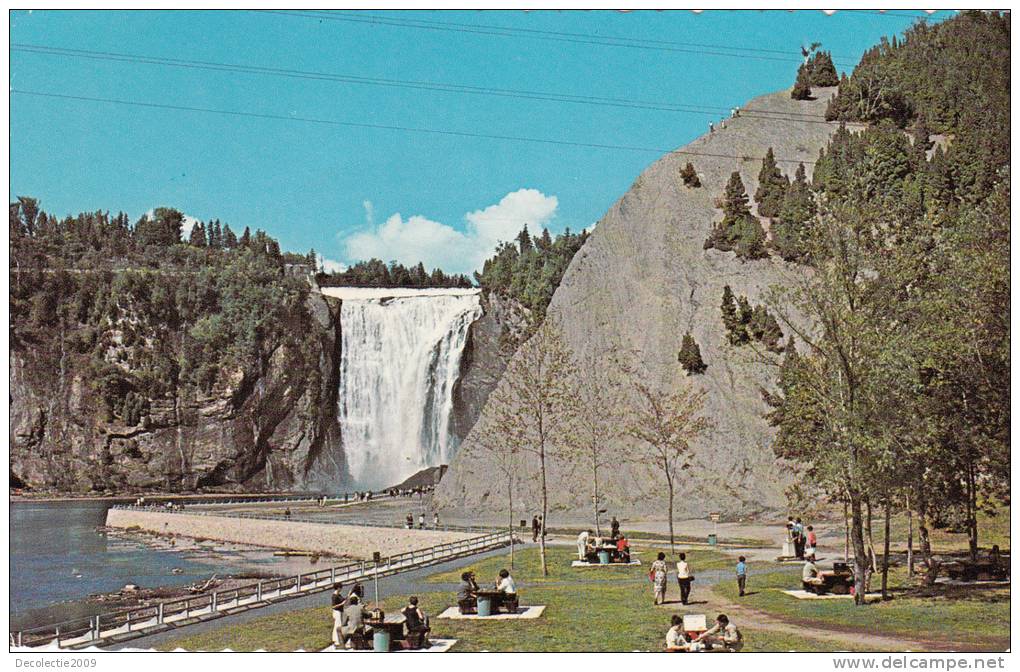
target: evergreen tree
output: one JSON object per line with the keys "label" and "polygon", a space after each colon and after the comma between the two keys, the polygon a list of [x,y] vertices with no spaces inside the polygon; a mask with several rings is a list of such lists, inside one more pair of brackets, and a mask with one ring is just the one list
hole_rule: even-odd
{"label": "evergreen tree", "polygon": [[814,55],[808,62],[808,68],[810,72],[807,85],[825,87],[836,86],[840,83],[830,52],[818,51]]}
{"label": "evergreen tree", "polygon": [[755,193],[755,199],[758,205],[758,212],[760,216],[773,218],[778,215],[782,206],[789,184],[788,178],[782,174],[776,163],[772,147],[769,147],[763,161],[758,177],[759,185]]}
{"label": "evergreen tree", "polygon": [[704,249],[714,248],[723,251],[735,251],[739,259],[757,259],[767,257],[768,253],[765,244],[765,234],[758,219],[750,213],[747,194],[739,173],[734,170],[727,184],[720,204],[724,214],[723,220],[715,225],[704,244]]}
{"label": "evergreen tree", "polygon": [[789,262],[802,260],[804,253],[803,236],[810,219],[815,215],[815,209],[813,197],[803,164],[799,164],[795,177],[786,192],[778,219],[774,220],[772,226],[772,246],[781,257]]}
{"label": "evergreen tree", "polygon": [[238,243],[239,247],[244,248],[251,248],[251,238],[252,238],[249,227],[246,226]]}
{"label": "evergreen tree", "polygon": [[525,255],[533,249],[533,245],[531,237],[528,231],[527,223],[518,235],[517,238],[520,254]]}
{"label": "evergreen tree", "polygon": [[700,348],[689,332],[683,336],[681,348],[678,354],[678,360],[686,372],[690,375],[703,373],[707,367],[701,356]]}
{"label": "evergreen tree", "polygon": [[794,86],[791,92],[791,98],[795,100],[807,100],[811,98],[810,79],[810,71],[806,63],[801,65],[798,69],[797,75]]}
{"label": "evergreen tree", "polygon": [[700,179],[695,168],[691,162],[689,162],[680,170],[680,176],[684,185],[691,188],[697,188],[701,187]]}
{"label": "evergreen tree", "polygon": [[192,228],[189,237],[189,244],[196,247],[207,247],[207,241],[205,229],[203,222],[196,222]]}
{"label": "evergreen tree", "polygon": [[237,237],[231,229],[228,224],[224,224],[222,232],[222,240],[224,249],[231,250],[235,249],[238,245],[238,241]]}
{"label": "evergreen tree", "polygon": [[223,247],[222,242],[222,232],[219,220],[217,219],[212,222],[208,230],[208,237],[209,247],[215,249],[220,249]]}

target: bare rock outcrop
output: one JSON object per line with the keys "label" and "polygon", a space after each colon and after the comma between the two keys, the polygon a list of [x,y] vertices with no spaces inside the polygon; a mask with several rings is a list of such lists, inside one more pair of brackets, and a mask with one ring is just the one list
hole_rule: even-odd
{"label": "bare rock outcrop", "polygon": [[[598,354],[620,344],[638,353],[659,386],[672,386],[683,373],[676,360],[684,332],[690,331],[699,345],[708,370],[687,380],[707,392],[705,412],[716,428],[698,444],[678,501],[677,517],[696,517],[715,510],[734,517],[782,508],[793,470],[775,459],[771,447],[774,431],[766,424],[760,387],[769,385],[777,372],[746,349],[728,345],[719,310],[725,284],[738,295],[746,295],[752,304],[763,303],[771,287],[802,271],[776,257],[744,263],[731,252],[703,249],[703,243],[721,214],[714,204],[732,172],[738,169],[749,194],[755,191],[762,158],[771,146],[785,173],[792,175],[801,160],[810,175],[814,160],[837,126],[823,121],[826,102],[835,90],[818,88],[812,101],[793,101],[787,90],[755,99],[739,115],[681,149],[660,158],[640,175],[628,192],[610,208],[572,262],[552,300],[550,312],[558,315],[568,344],[578,355]],[[501,482],[496,469],[486,469],[484,454],[476,446],[480,422],[468,436],[437,492],[437,501],[444,506],[502,508]],[[606,469],[603,487],[610,509],[665,517],[663,486],[651,471],[623,460],[623,443],[610,447],[620,455],[615,466]],[[591,507],[584,473],[571,475],[567,465],[555,464],[551,471],[551,502],[561,510]],[[534,478],[521,478],[521,508],[533,511],[538,501]],[[696,166],[703,187],[685,188],[678,172],[689,160]]]}

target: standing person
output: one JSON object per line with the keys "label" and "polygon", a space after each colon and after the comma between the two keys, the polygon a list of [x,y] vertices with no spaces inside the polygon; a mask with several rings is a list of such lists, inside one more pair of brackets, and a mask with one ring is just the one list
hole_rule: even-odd
{"label": "standing person", "polygon": [[413,514],[409,512],[405,519],[405,524],[407,529],[413,529]]}
{"label": "standing person", "polygon": [[816,554],[817,538],[813,526],[809,525],[807,526],[806,543],[804,553],[806,557],[814,559]]}
{"label": "standing person", "polygon": [[658,605],[665,602],[666,587],[668,571],[665,561],[665,553],[659,552],[656,561],[653,562],[650,569],[650,577],[653,583],[654,597],[654,604]]}
{"label": "standing person", "polygon": [[419,515],[419,529],[424,529],[425,525],[425,516],[423,511]]}
{"label": "standing person", "polygon": [[341,630],[343,622],[343,610],[345,606],[346,600],[342,593],[342,583],[339,582],[334,585],[334,590],[331,596],[331,612],[333,620],[332,640],[335,649],[339,649],[343,645],[344,639]]}
{"label": "standing person", "polygon": [[532,529],[533,543],[537,543],[540,526],[538,516],[537,516],[533,516],[532,523]]}
{"label": "standing person", "polygon": [[615,538],[619,536],[620,526],[618,519],[613,515],[611,522],[611,538]]}
{"label": "standing person", "polygon": [[579,561],[584,561],[587,553],[587,548],[592,531],[590,529],[581,532],[578,536],[576,543]]}
{"label": "standing person", "polygon": [[798,559],[804,559],[804,554],[805,539],[804,534],[804,527],[800,517],[797,517],[793,525],[793,531],[795,550],[795,554]]}
{"label": "standing person", "polygon": [[747,572],[746,560],[744,556],[739,556],[736,568],[736,575],[739,593],[740,598],[744,596],[745,592]]}
{"label": "standing person", "polygon": [[433,517],[433,525],[434,529],[438,529],[439,527],[439,517],[438,512],[434,512]]}
{"label": "standing person", "polygon": [[694,578],[692,571],[689,564],[686,560],[686,554],[681,551],[677,565],[677,579],[680,590],[682,604],[687,605],[689,600],[691,589],[691,585]]}

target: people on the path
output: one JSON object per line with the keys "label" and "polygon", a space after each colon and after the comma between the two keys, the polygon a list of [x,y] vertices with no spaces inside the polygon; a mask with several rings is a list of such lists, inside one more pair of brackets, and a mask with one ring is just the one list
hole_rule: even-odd
{"label": "people on the path", "polygon": [[678,614],[674,614],[671,618],[671,626],[666,635],[665,651],[670,652],[689,651],[689,641],[683,629],[683,620],[682,616]]}
{"label": "people on the path", "polygon": [[725,614],[721,614],[717,616],[715,625],[711,628],[697,637],[695,641],[704,642],[714,647],[719,647],[732,652],[736,652],[741,650],[743,643],[743,637],[736,625],[731,622]]}
{"label": "people on the path", "polygon": [[411,596],[408,601],[408,604],[401,612],[405,618],[405,624],[409,641],[413,642],[416,647],[427,648],[428,642],[426,638],[430,628],[428,617],[419,607],[419,601],[417,596]]}
{"label": "people on the path", "polygon": [[681,599],[681,604],[687,605],[690,597],[691,587],[694,577],[685,553],[681,551],[677,565],[677,579],[680,591]]}
{"label": "people on the path", "polygon": [[650,570],[650,577],[653,583],[654,599],[654,604],[658,605],[665,602],[666,587],[668,570],[665,561],[665,553],[659,552],[657,558],[652,564]]}
{"label": "people on the path", "polygon": [[736,577],[738,586],[739,596],[744,597],[745,593],[747,574],[746,556],[739,556],[737,565],[736,566]]}
{"label": "people on the path", "polygon": [[343,621],[343,610],[345,606],[346,599],[342,592],[342,583],[337,582],[334,586],[334,589],[331,595],[331,612],[333,620],[332,641],[335,648],[339,648],[343,645],[344,640],[341,628]]}
{"label": "people on the path", "polygon": [[540,529],[539,516],[533,516],[531,527],[532,525],[532,537],[533,543],[537,542]]}
{"label": "people on the path", "polygon": [[405,525],[407,529],[413,529],[414,523],[413,518],[413,514],[409,512],[406,516],[405,521]]}
{"label": "people on the path", "polygon": [[434,512],[433,517],[433,528],[435,529],[439,529],[439,516],[438,512]]}
{"label": "people on the path", "polygon": [[284,516],[289,519],[291,516],[291,511],[289,507],[287,507],[284,512]]}
{"label": "people on the path", "polygon": [[797,517],[794,522],[792,528],[795,551],[795,555],[797,559],[804,559],[805,537],[805,529],[800,517]]}
{"label": "people on the path", "polygon": [[423,512],[422,511],[419,515],[419,529],[424,529],[425,525],[425,516]]}
{"label": "people on the path", "polygon": [[588,529],[583,531],[578,535],[576,543],[579,561],[584,561],[586,557],[589,540],[592,534],[592,530]]}
{"label": "people on the path", "polygon": [[472,614],[477,612],[477,603],[476,594],[479,589],[474,577],[474,573],[470,571],[466,571],[461,574],[461,582],[457,594],[458,607],[461,614]]}
{"label": "people on the path", "polygon": [[812,525],[808,525],[806,529],[806,538],[804,552],[805,557],[814,560],[816,556],[817,536]]}

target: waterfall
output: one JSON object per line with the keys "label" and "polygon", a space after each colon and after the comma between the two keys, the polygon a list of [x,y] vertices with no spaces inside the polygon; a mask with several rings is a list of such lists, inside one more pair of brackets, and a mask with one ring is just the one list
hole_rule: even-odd
{"label": "waterfall", "polygon": [[341,316],[342,340],[340,385],[338,401],[344,452],[352,476],[359,487],[382,487],[394,485],[423,468],[449,463],[458,443],[450,430],[453,397],[469,327],[482,313],[477,290],[354,290],[347,288],[326,288],[323,293],[342,297]]}

